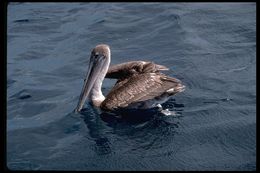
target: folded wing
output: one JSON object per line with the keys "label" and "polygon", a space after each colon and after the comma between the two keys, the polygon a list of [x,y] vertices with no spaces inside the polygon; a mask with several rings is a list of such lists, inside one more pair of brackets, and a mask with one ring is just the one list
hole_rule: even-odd
{"label": "folded wing", "polygon": [[[141,102],[148,101],[146,100],[156,99],[156,97],[159,97],[164,94],[173,95],[181,90],[177,90],[183,86],[179,80],[165,75],[161,73],[157,72],[148,73],[144,72],[137,74],[137,72],[133,72],[135,73],[129,77],[119,80],[118,81],[113,88],[108,94],[106,98],[101,105],[101,109],[108,110],[114,110],[118,108],[124,108],[136,103]],[[151,68],[147,69],[143,68],[143,70],[153,70],[156,68]],[[167,92],[170,90],[172,92]]]}
{"label": "folded wing", "polygon": [[166,70],[170,70],[168,68],[162,65],[156,64],[152,62],[142,61],[132,61],[124,63],[121,64],[117,64],[109,67],[108,71],[105,77],[106,78],[122,79],[127,78],[135,74],[146,73],[153,73]]}

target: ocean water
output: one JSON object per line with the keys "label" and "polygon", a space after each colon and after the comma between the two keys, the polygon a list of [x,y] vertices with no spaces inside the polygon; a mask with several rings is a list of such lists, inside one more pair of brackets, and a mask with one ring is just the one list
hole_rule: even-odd
{"label": "ocean water", "polygon": [[[256,3],[251,3],[9,3],[7,10],[7,136],[6,148],[7,168],[13,170],[256,170]],[[178,78],[186,85],[186,91],[178,94],[162,106],[174,112],[177,116],[163,116],[155,111],[149,118],[136,117],[129,119],[119,119],[104,115],[87,103],[83,112],[79,115],[73,112],[77,104],[89,60],[91,49],[102,42],[111,46],[112,64],[136,60],[152,61],[170,68],[168,75]],[[102,90],[106,95],[113,86],[115,80],[104,79]]]}

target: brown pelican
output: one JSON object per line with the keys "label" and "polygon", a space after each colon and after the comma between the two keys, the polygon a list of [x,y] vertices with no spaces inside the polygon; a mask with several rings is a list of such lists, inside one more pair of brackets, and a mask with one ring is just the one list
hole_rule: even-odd
{"label": "brown pelican", "polygon": [[[174,95],[177,93],[184,91],[185,86],[178,79],[167,76],[159,71],[168,70],[165,66],[156,64],[152,62],[140,61],[133,61],[115,65],[109,68],[111,58],[111,54],[109,46],[104,44],[100,44],[93,49],[91,53],[89,66],[77,107],[76,107],[75,111],[80,112],[87,98],[89,98],[93,105],[104,111],[114,111],[121,108],[125,109],[129,108],[146,109],[158,106],[169,99],[169,97]],[[115,85],[105,98],[102,93],[101,88],[104,77],[118,79]]]}

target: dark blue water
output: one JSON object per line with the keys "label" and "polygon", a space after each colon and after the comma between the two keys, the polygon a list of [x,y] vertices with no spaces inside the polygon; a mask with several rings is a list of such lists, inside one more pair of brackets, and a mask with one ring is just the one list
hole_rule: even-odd
{"label": "dark blue water", "polygon": [[[14,170],[256,170],[256,3],[250,3],[62,3],[12,3],[8,5],[7,28],[7,168]],[[157,113],[142,119],[120,119],[112,118],[100,113],[87,103],[83,114],[73,114],[78,100],[87,68],[91,49],[100,43],[110,44],[112,56],[112,64],[135,60],[155,61],[172,69],[166,74],[179,78],[186,86],[186,90],[167,102],[163,106],[175,112],[179,116],[163,116]],[[115,81],[106,79],[102,89],[105,94],[109,92]]]}

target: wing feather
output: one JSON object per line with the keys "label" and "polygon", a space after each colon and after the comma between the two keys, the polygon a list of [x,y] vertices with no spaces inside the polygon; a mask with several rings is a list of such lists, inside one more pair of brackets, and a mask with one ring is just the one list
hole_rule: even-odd
{"label": "wing feather", "polygon": [[113,65],[114,66],[109,67],[108,71],[105,77],[106,78],[123,79],[135,74],[146,73],[152,73],[161,71],[165,70],[169,70],[168,68],[162,65],[156,64],[152,62],[140,61],[131,61],[125,63]]}
{"label": "wing feather", "polygon": [[132,104],[152,99],[162,95],[162,94],[166,93],[167,90],[175,87],[180,84],[180,81],[174,78],[169,77],[161,73],[142,73],[140,74],[135,74],[130,77],[119,80],[108,94],[106,98],[102,103],[101,105],[101,109],[108,110],[113,110],[119,108],[124,108]]}

